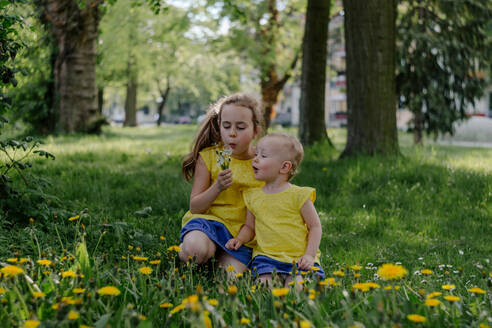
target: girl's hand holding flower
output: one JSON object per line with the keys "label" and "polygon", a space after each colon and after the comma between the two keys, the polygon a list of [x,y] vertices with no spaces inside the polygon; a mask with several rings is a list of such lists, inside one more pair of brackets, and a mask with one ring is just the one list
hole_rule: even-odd
{"label": "girl's hand holding flower", "polygon": [[219,172],[216,183],[219,190],[220,191],[222,191],[226,189],[231,186],[233,182],[232,177],[232,171],[231,169],[227,169],[220,172]]}

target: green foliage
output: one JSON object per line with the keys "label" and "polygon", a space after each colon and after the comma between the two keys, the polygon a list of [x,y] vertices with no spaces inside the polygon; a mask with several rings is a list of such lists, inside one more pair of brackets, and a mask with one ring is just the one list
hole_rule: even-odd
{"label": "green foliage", "polygon": [[[47,219],[51,216],[53,207],[57,205],[58,199],[51,195],[45,193],[44,188],[49,184],[46,180],[31,174],[30,170],[32,165],[29,160],[31,154],[36,154],[42,157],[54,159],[53,155],[45,151],[37,149],[40,142],[30,137],[22,139],[12,139],[0,140],[0,195],[1,221],[12,223],[22,221],[26,222],[32,216]],[[0,58],[0,70],[2,74],[1,84],[2,88],[10,84],[15,86],[17,82],[14,77],[15,70],[10,65],[21,45],[20,41],[16,41],[13,36],[19,33],[12,27],[23,19],[19,15],[13,14],[9,15],[1,14],[0,19],[1,30],[0,39],[0,48],[8,50]],[[3,116],[5,109],[11,107],[2,94],[0,101],[0,133],[7,121]],[[6,1],[0,1],[0,8],[7,12],[7,6],[14,2]]]}
{"label": "green foliage", "polygon": [[[484,0],[454,1],[441,1],[401,0],[399,8],[397,46],[397,89],[402,106],[412,111],[418,119],[422,117],[422,129],[429,134],[453,133],[453,123],[466,118],[466,110],[481,96],[486,85],[485,75],[489,74],[492,55],[492,40],[486,29],[492,22],[492,7],[490,1]],[[420,129],[418,121],[415,128]]]}

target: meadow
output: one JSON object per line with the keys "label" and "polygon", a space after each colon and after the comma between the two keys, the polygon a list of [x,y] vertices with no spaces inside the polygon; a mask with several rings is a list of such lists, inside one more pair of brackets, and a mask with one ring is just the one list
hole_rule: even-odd
{"label": "meadow", "polygon": [[293,288],[265,288],[252,279],[251,273],[237,274],[220,270],[213,263],[203,266],[180,262],[177,256],[181,218],[187,209],[191,185],[181,177],[180,163],[183,155],[189,151],[196,125],[153,128],[106,128],[101,136],[71,135],[45,138],[41,148],[55,155],[56,160],[43,160],[33,157],[33,172],[50,182],[45,191],[57,198],[52,201],[61,209],[48,217],[33,217],[25,222],[12,223],[4,219],[0,224],[0,320],[5,327],[359,327],[492,327],[492,149],[450,147],[429,143],[422,147],[414,147],[408,134],[400,133],[401,157],[363,157],[337,160],[345,141],[345,130],[339,129],[328,130],[336,149],[322,143],[307,149],[300,173],[293,179],[295,184],[315,187],[317,191],[316,207],[323,225],[322,264],[328,279],[318,281],[311,272],[306,275],[300,292]]}

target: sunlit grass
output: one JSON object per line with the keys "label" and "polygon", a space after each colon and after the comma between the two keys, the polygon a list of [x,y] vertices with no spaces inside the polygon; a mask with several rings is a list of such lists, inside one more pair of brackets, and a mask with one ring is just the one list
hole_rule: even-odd
{"label": "sunlit grass", "polygon": [[[171,246],[179,244],[180,219],[188,207],[191,185],[183,180],[180,173],[180,158],[189,151],[196,126],[166,126],[159,128],[107,128],[102,136],[63,136],[46,138],[42,148],[57,156],[56,161],[34,160],[34,171],[51,181],[49,192],[60,198],[64,209],[48,221],[35,217],[27,227],[2,223],[0,238],[0,262],[7,264],[9,259],[30,259],[23,263],[16,262],[33,281],[29,282],[22,276],[0,278],[0,319],[7,326],[23,326],[27,319],[37,320],[47,327],[92,326],[206,326],[209,321],[215,327],[233,326],[264,327],[330,326],[349,327],[362,324],[367,327],[420,325],[409,320],[407,315],[418,314],[425,318],[425,327],[491,325],[492,245],[492,149],[462,148],[427,144],[422,147],[413,147],[411,134],[399,133],[402,156],[398,158],[361,158],[337,160],[344,146],[346,130],[336,129],[327,131],[337,150],[329,150],[325,144],[308,148],[299,174],[293,183],[317,188],[316,206],[323,224],[322,265],[331,280],[323,282],[307,279],[302,292],[291,290],[284,296],[277,296],[257,286],[248,273],[232,282],[211,266],[197,268],[179,263]],[[375,274],[382,263],[401,263],[408,271],[407,275],[395,281],[381,281]],[[85,240],[90,265],[85,268],[75,246]],[[102,296],[97,291],[104,286],[116,286],[122,293],[116,296]],[[441,292],[438,306],[424,305],[430,292]],[[364,291],[365,286],[355,283],[374,282],[381,286]],[[37,259],[49,259],[53,264],[47,267],[38,263]],[[39,298],[34,297],[35,285],[46,295]],[[237,294],[228,293],[230,285],[237,286]],[[61,276],[71,269],[78,277]],[[81,300],[79,304],[70,304],[69,296]],[[454,284],[456,289],[442,290],[445,284]],[[468,292],[473,288],[480,288],[485,294]],[[443,297],[459,296],[459,301],[449,301]],[[74,288],[86,289],[82,294],[74,294]],[[152,268],[152,273],[142,273],[142,267]],[[432,270],[432,274],[421,274],[422,269]],[[358,271],[349,268],[356,264],[362,268]],[[296,129],[280,129],[295,134]]]}

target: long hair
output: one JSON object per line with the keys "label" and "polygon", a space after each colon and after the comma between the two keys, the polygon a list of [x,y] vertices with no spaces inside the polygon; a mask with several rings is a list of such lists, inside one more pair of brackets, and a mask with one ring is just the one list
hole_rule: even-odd
{"label": "long hair", "polygon": [[221,143],[220,127],[221,119],[221,113],[224,106],[231,104],[250,109],[252,113],[253,127],[256,132],[261,124],[261,116],[259,112],[259,102],[253,97],[243,93],[238,93],[229,96],[220,98],[216,103],[212,104],[209,108],[205,119],[201,125],[198,133],[195,138],[191,152],[185,156],[182,165],[182,176],[188,181],[192,179],[193,177],[197,161],[199,156],[199,152],[205,148]]}

